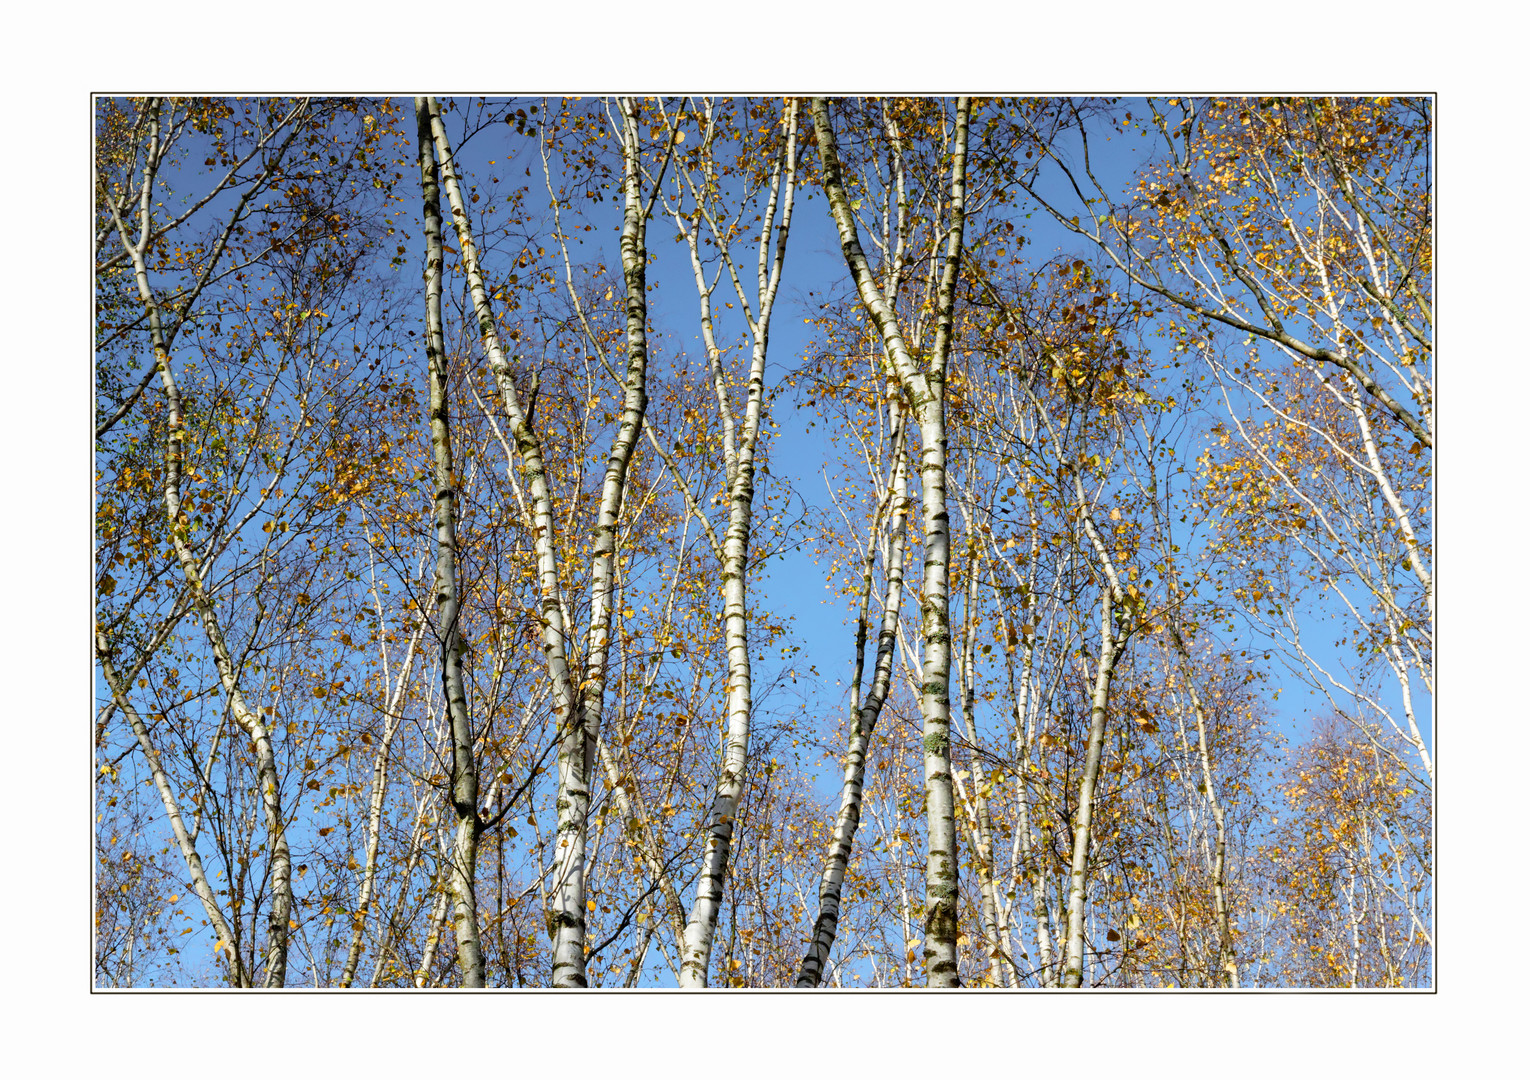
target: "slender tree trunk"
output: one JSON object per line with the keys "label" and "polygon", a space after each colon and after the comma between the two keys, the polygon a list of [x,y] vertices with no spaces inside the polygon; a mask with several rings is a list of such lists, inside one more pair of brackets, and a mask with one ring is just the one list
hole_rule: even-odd
{"label": "slender tree trunk", "polygon": [[558,840],[554,897],[556,924],[553,947],[554,986],[586,986],[586,854],[589,812],[606,688],[613,586],[620,516],[630,463],[642,430],[647,404],[646,222],[642,200],[636,103],[629,99],[621,101],[624,216],[620,247],[626,295],[626,364],[623,407],[605,473],[595,529],[590,591],[590,624],[580,704],[560,734],[559,756]]}
{"label": "slender tree trunk", "polygon": [[[774,175],[770,200],[764,215],[760,239],[759,316],[751,324],[752,347],[743,424],[729,482],[729,524],[723,539],[722,580],[725,642],[728,664],[726,716],[727,730],[722,768],[710,810],[703,864],[682,947],[680,986],[690,988],[706,986],[715,927],[719,917],[738,806],[743,791],[752,713],[752,665],[748,642],[747,591],[756,459],[765,400],[764,380],[770,322],[781,277],[794,200],[796,169],[796,104],[791,102],[786,109],[787,138]],[[780,229],[775,229],[776,201],[784,175]],[[766,272],[766,260],[775,228],[774,256]],[[716,373],[717,351],[709,350]],[[727,413],[726,399],[719,401],[721,411]]]}
{"label": "slender tree trunk", "polygon": [[872,681],[864,704],[858,703],[868,616],[867,609],[872,583],[871,563],[877,546],[875,525],[869,541],[860,617],[858,621],[855,679],[852,687],[851,724],[839,811],[820,886],[818,911],[808,951],[797,970],[796,985],[802,988],[818,987],[837,933],[843,882],[860,819],[865,768],[871,740],[889,690],[904,588],[904,536],[908,505],[906,456],[903,416],[896,397],[891,396],[894,464],[890,495],[892,514],[887,530],[886,585]]}
{"label": "slender tree trunk", "polygon": [[383,809],[387,791],[388,764],[392,746],[401,718],[398,712],[404,689],[407,685],[424,627],[423,619],[410,638],[395,689],[388,702],[384,732],[374,759],[372,781],[368,810],[367,848],[362,880],[353,917],[352,934],[342,974],[338,984],[342,989],[353,986],[359,964],[365,930],[375,888]]}
{"label": "slender tree trunk", "polygon": [[448,883],[454,906],[453,924],[464,986],[477,988],[485,986],[485,972],[474,885],[480,824],[477,814],[478,774],[471,718],[468,711],[462,666],[466,645],[460,631],[461,597],[456,572],[456,477],[453,464],[441,301],[443,262],[439,190],[431,112],[425,98],[416,98],[419,156],[424,202],[426,249],[426,297],[431,441],[434,452],[436,561],[435,586],[443,695],[447,706],[451,746],[451,800],[456,820]]}
{"label": "slender tree trunk", "polygon": [[399,934],[404,910],[409,897],[411,880],[425,853],[424,841],[426,831],[435,829],[435,821],[427,816],[428,796],[421,798],[415,805],[415,820],[407,846],[408,855],[400,879],[400,889],[385,923],[383,936],[367,989],[375,989],[384,974],[384,966],[392,955],[395,942]]}
{"label": "slender tree trunk", "polygon": [[1117,656],[1118,642],[1115,634],[1111,587],[1102,588],[1101,645],[1091,709],[1091,726],[1075,815],[1067,910],[1068,930],[1062,985],[1066,988],[1079,988],[1083,981],[1087,870],[1091,845],[1090,832],[1093,800],[1099,772],[1108,715],[1110,692]]}
{"label": "slender tree trunk", "polygon": [[[159,305],[152,292],[142,244],[134,245],[121,218],[115,220],[125,249],[132,263],[140,298],[145,308],[155,359],[168,409],[163,498],[170,541],[213,655],[213,659],[233,717],[249,739],[256,758],[257,778],[266,825],[271,889],[264,987],[285,986],[293,902],[291,859],[281,801],[280,777],[270,736],[258,710],[247,705],[214,602],[202,577],[201,567],[189,541],[189,516],[181,509],[185,430],[181,397],[172,368]],[[143,235],[149,233],[150,176],[146,176],[141,210]],[[157,118],[150,125],[157,129]]]}
{"label": "slender tree trunk", "polygon": [[[1019,785],[1016,793],[1017,839],[1020,858],[1012,883],[1018,892],[1020,876],[1024,876],[1029,886],[1037,949],[1037,973],[1042,986],[1056,986],[1056,972],[1053,966],[1053,949],[1050,914],[1046,890],[1046,878],[1033,836],[1030,815],[1030,755],[1032,751],[1028,725],[1035,660],[1035,614],[1023,616],[1033,624],[1029,633],[1011,628],[1008,633],[1021,653],[1021,671],[1018,685],[1015,681],[1013,655],[1007,650],[1006,662],[1013,713],[1015,753],[1019,766]],[[1031,550],[1027,565],[1026,596],[1034,600],[1040,552],[1040,525],[1033,503],[1029,507]],[[1003,600],[995,589],[995,601],[1000,611],[1005,610]]]}
{"label": "slender tree trunk", "polygon": [[[469,284],[484,350],[511,423],[523,477],[532,496],[532,530],[540,597],[543,649],[553,686],[553,702],[560,743],[559,768],[560,844],[565,817],[571,825],[570,834],[583,832],[569,815],[578,813],[569,792],[584,793],[578,804],[588,806],[587,791],[580,778],[583,762],[581,709],[568,658],[567,628],[558,578],[553,505],[539,441],[520,402],[512,369],[500,346],[494,315],[478,261],[470,222],[438,103],[427,97],[425,104]],[[551,917],[550,936],[563,942],[555,958],[554,985],[584,985],[582,895],[574,911],[573,892],[582,892],[582,874],[576,882],[554,883],[563,902],[557,909],[571,924],[560,929],[558,915]]]}
{"label": "slender tree trunk", "polygon": [[[979,883],[982,922],[986,939],[986,954],[992,985],[1007,986],[1007,952],[999,932],[998,908],[993,872],[992,822],[986,795],[984,772],[981,760],[975,755],[970,759],[973,790],[969,798],[958,776],[956,783],[957,791],[968,812],[964,822],[974,857],[974,867]],[[961,718],[966,737],[972,745],[977,746],[975,715],[975,611],[978,599],[976,533],[969,531],[971,546],[967,563],[967,583],[961,653],[959,658],[958,673],[961,696]]]}
{"label": "slender tree trunk", "polygon": [[540,444],[515,387],[513,371],[504,356],[444,125],[435,99],[425,99],[485,353],[509,416],[524,479],[532,497],[534,546],[538,568],[544,651],[552,680],[558,742],[558,827],[549,931],[553,941],[553,985],[585,987],[586,884],[585,872],[588,819],[605,691],[613,580],[619,520],[630,462],[644,423],[648,358],[646,338],[646,211],[643,205],[636,104],[628,98],[621,103],[624,212],[621,253],[626,292],[627,358],[623,406],[606,469],[593,540],[589,636],[584,669],[577,681],[570,667],[567,640],[568,627],[558,577],[553,510]]}
{"label": "slender tree trunk", "polygon": [[922,593],[923,663],[921,697],[925,770],[925,803],[928,846],[926,864],[925,959],[928,986],[957,987],[957,843],[950,766],[949,526],[946,502],[946,444],[944,387],[963,234],[969,98],[958,98],[949,201],[950,215],[937,301],[937,329],[927,369],[922,371],[911,357],[893,311],[876,284],[860,242],[852,208],[845,188],[826,98],[813,98],[814,117],[823,169],[823,185],[841,241],[842,250],[862,303],[881,334],[886,355],[907,395],[921,432],[920,465],[925,564]]}
{"label": "slender tree trunk", "polygon": [[428,923],[428,934],[420,965],[415,974],[415,988],[427,988],[431,982],[431,970],[434,966],[447,915],[451,890],[448,882],[436,882],[435,899]]}
{"label": "slender tree trunk", "polygon": [[1208,743],[1206,711],[1192,673],[1188,651],[1175,618],[1171,617],[1168,624],[1169,637],[1178,657],[1181,675],[1189,696],[1196,723],[1198,739],[1198,756],[1204,784],[1216,831],[1211,868],[1214,906],[1217,920],[1219,939],[1216,979],[1225,979],[1231,988],[1239,988],[1239,976],[1231,926],[1226,884],[1226,820],[1214,780]]}
{"label": "slender tree trunk", "polygon": [[181,850],[194,891],[218,937],[216,950],[229,964],[230,981],[237,987],[250,987],[249,975],[234,944],[235,936],[219,906],[197,850],[195,838],[185,828],[176,799],[162,766],[158,749],[153,745],[147,725],[129,698],[111,660],[111,650],[103,634],[97,633],[95,641],[96,654],[108,686],[119,707],[128,719],[151,771],[154,784],[160,796],[177,843]]}

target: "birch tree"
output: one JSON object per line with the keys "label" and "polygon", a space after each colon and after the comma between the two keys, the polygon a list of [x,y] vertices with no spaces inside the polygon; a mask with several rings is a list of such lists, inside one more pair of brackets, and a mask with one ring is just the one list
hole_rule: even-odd
{"label": "birch tree", "polygon": [[[293,780],[304,772],[306,727],[296,661],[322,605],[320,584],[343,553],[326,542],[345,522],[349,482],[329,467],[364,405],[376,324],[391,299],[365,271],[382,230],[370,216],[388,200],[391,113],[350,102],[147,100],[103,106],[106,126],[121,122],[99,167],[99,344],[111,396],[98,422],[102,509],[98,522],[101,656],[112,660],[119,686],[97,723],[107,726],[127,698],[153,747],[197,858],[221,864],[223,920],[208,918],[218,956],[262,948],[264,960],[238,958],[230,977],[286,985],[292,932],[301,928],[291,833],[302,799]],[[136,354],[150,356],[147,375],[130,385],[117,379]],[[250,835],[242,815],[247,793],[264,821],[263,840]],[[371,197],[341,198],[336,193],[363,179]],[[196,162],[214,171],[201,188],[196,179]],[[326,174],[311,171],[328,154],[336,159]],[[265,927],[258,935],[244,923],[258,914]]]}
{"label": "birch tree", "polygon": [[927,363],[922,368],[911,356],[894,312],[874,278],[863,251],[838,156],[827,100],[815,97],[813,107],[825,188],[848,268],[867,313],[880,330],[889,364],[910,399],[910,410],[921,431],[920,466],[925,559],[922,599],[924,664],[921,708],[925,721],[927,859],[926,880],[925,955],[930,986],[956,986],[956,843],[950,773],[949,695],[950,649],[948,588],[949,531],[946,507],[944,385],[961,253],[968,122],[972,102],[967,98],[958,99],[951,138],[952,161],[944,260],[940,276],[936,331]]}
{"label": "birch tree", "polygon": [[[796,986],[810,988],[819,985],[838,931],[844,881],[861,815],[867,761],[876,727],[891,688],[893,661],[900,627],[904,586],[904,529],[909,504],[904,420],[897,393],[890,387],[886,396],[891,419],[892,473],[876,511],[864,551],[849,704],[849,734],[839,808],[829,854],[824,866],[810,944],[796,975]],[[879,548],[884,552],[885,582],[871,679],[863,698],[865,650],[868,635],[874,570]]]}
{"label": "birch tree", "polygon": [[620,418],[613,437],[592,534],[588,632],[582,664],[571,657],[556,558],[558,539],[542,452],[529,408],[522,404],[516,373],[503,351],[490,296],[478,259],[470,217],[438,104],[427,98],[422,107],[429,112],[437,153],[469,284],[482,347],[508,419],[530,503],[537,555],[544,654],[553,684],[553,705],[558,725],[558,838],[551,911],[555,986],[585,986],[585,848],[596,752],[606,693],[606,669],[610,644],[612,586],[618,526],[630,463],[641,433],[647,402],[646,210],[640,171],[637,104],[624,98],[618,105],[624,211],[620,245],[626,298],[626,341]]}
{"label": "birch tree", "polygon": [[[1421,699],[1432,698],[1433,584],[1428,509],[1433,441],[1432,371],[1431,120],[1427,105],[1408,99],[1261,99],[1245,102],[1151,99],[1122,108],[1127,127],[1155,141],[1161,158],[1139,170],[1137,190],[1123,199],[1098,180],[1087,156],[1090,134],[1076,107],[1072,112],[1086,155],[1070,165],[1043,141],[1038,143],[1052,168],[1087,199],[1076,219],[1062,201],[1031,185],[1032,194],[1067,228],[1098,247],[1117,272],[1174,311],[1175,351],[1201,355],[1222,390],[1226,419],[1205,468],[1233,535],[1246,528],[1235,563],[1254,579],[1237,591],[1249,619],[1277,642],[1340,714],[1354,717],[1361,731],[1375,712],[1410,744],[1427,783],[1432,770]],[[1338,669],[1302,638],[1303,584],[1337,599],[1336,617],[1347,622],[1361,662],[1353,675]],[[1366,672],[1378,654],[1401,707],[1366,693]],[[1283,563],[1298,576],[1288,583],[1267,568]],[[1275,556],[1272,545],[1297,558]]]}
{"label": "birch tree", "polygon": [[485,975],[474,885],[480,824],[478,816],[478,770],[474,750],[474,733],[463,683],[462,658],[465,648],[458,622],[461,605],[457,572],[456,478],[453,461],[441,307],[443,260],[439,193],[432,114],[425,98],[415,99],[419,133],[421,183],[424,194],[426,257],[426,345],[429,381],[431,439],[434,452],[436,560],[435,599],[438,613],[436,631],[441,657],[441,681],[451,728],[451,802],[456,815],[456,837],[449,862],[458,955],[464,986],[483,987]]}
{"label": "birch tree", "polygon": [[[753,689],[751,648],[748,636],[748,577],[755,502],[755,478],[767,398],[765,375],[771,321],[782,278],[796,191],[797,170],[798,104],[789,100],[782,111],[773,162],[767,173],[762,163],[744,162],[742,166],[768,177],[768,191],[760,220],[753,298],[742,284],[720,195],[716,141],[725,134],[717,128],[714,104],[706,100],[696,122],[701,126],[699,160],[686,160],[680,168],[675,197],[665,203],[686,242],[695,278],[702,334],[717,406],[723,444],[728,518],[719,547],[727,658],[727,732],[722,767],[710,808],[702,868],[682,947],[681,987],[705,987],[748,758]],[[701,247],[703,220],[719,261],[718,275],[726,269],[743,313],[750,345],[748,366],[741,379],[727,377],[717,336],[713,306],[716,277],[708,284]],[[736,414],[729,390],[729,382],[742,381],[746,388],[741,415]],[[671,141],[678,143],[682,132],[672,127]],[[687,195],[694,210],[684,213]]]}
{"label": "birch tree", "polygon": [[[143,104],[143,179],[133,192],[124,181],[119,193],[103,191],[104,202],[132,274],[143,309],[153,361],[150,371],[158,374],[166,408],[162,499],[168,537],[191,601],[212,654],[231,713],[255,751],[269,849],[272,897],[267,928],[268,941],[263,985],[280,987],[285,983],[292,898],[291,867],[276,758],[267,726],[257,709],[246,702],[237,665],[205,579],[204,564],[189,540],[191,518],[184,489],[186,424],[185,409],[175,372],[172,348],[185,319],[168,318],[153,284],[148,262],[151,243],[159,236],[154,219],[156,176],[171,142],[191,119],[170,107],[167,128],[165,102],[153,98]],[[240,221],[251,199],[260,191],[301,129],[307,102],[297,102],[279,117],[251,156],[274,144],[258,181],[247,188],[187,294],[177,298],[184,312],[212,277],[229,236]],[[135,390],[97,430],[104,435],[142,390]],[[136,211],[136,230],[130,228],[126,217]]]}

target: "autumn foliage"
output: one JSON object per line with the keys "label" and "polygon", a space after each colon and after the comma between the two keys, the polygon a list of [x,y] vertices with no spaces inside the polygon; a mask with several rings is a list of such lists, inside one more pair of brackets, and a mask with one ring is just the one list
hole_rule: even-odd
{"label": "autumn foliage", "polygon": [[101,98],[95,107],[94,950],[96,986],[411,987],[464,986],[1432,987],[1433,983],[1433,105],[1417,99],[353,99]]}

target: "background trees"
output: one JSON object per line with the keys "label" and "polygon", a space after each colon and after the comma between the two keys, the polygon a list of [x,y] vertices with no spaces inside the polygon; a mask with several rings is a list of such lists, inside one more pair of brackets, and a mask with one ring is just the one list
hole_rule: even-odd
{"label": "background trees", "polygon": [[[96,971],[100,985],[555,985],[1420,986],[1432,980],[1432,269],[1428,103],[1409,100],[438,100],[221,100],[101,98],[96,111]],[[829,618],[802,597],[838,585]],[[1303,719],[1289,747],[1273,723]]]}

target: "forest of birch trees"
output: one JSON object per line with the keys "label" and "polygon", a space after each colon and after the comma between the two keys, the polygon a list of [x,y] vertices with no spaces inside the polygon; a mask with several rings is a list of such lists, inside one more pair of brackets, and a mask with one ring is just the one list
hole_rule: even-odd
{"label": "forest of birch trees", "polygon": [[98,97],[93,102],[94,383],[93,956],[95,987],[1425,988],[1434,986],[1433,102],[1420,98]]}

